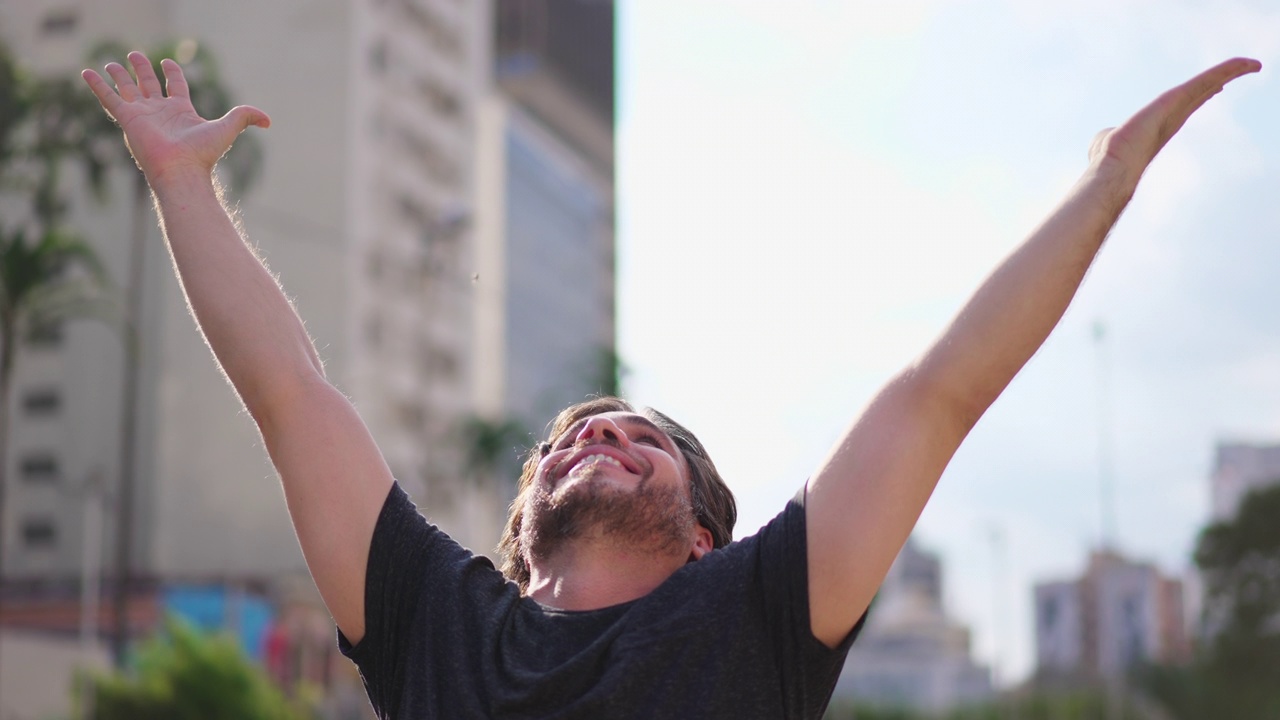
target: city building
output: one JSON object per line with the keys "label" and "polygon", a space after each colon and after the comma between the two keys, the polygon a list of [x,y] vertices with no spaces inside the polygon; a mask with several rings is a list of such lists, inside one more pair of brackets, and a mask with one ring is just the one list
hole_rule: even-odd
{"label": "city building", "polygon": [[990,671],[972,660],[969,629],[947,616],[942,599],[942,567],[938,557],[922,550],[910,538],[892,566],[873,604],[865,626],[849,654],[835,690],[834,698],[872,705],[898,707],[933,713],[942,713],[961,706],[983,702],[993,695]]}
{"label": "city building", "polygon": [[[272,129],[241,138],[261,148],[263,169],[249,192],[234,198],[248,234],[307,322],[330,380],[352,399],[397,478],[431,520],[480,553],[495,547],[514,488],[515,457],[558,407],[600,389],[600,365],[614,354],[613,105],[613,5],[609,2],[490,0],[318,0],[302,4],[183,0],[0,0],[0,39],[39,76],[75,76],[104,39],[143,49],[178,40],[178,55],[208,51],[234,101],[256,104],[272,116]],[[151,589],[174,584],[227,586],[309,582],[275,474],[255,430],[192,324],[145,195],[134,202],[134,170],[123,163],[111,172],[111,202],[95,204],[75,171],[66,175],[74,201],[70,219],[99,253],[117,284],[128,284],[131,233],[145,232],[136,401],[131,576]],[[16,366],[1,592],[24,603],[53,587],[76,584],[87,563],[114,577],[126,360],[120,335],[107,325],[69,321],[51,342],[23,348]],[[526,428],[488,478],[470,464],[463,428],[474,419]],[[0,197],[7,218],[25,201]],[[83,530],[96,512],[103,518],[100,531]]]}
{"label": "city building", "polygon": [[1067,678],[1119,678],[1137,663],[1176,663],[1189,660],[1191,650],[1186,625],[1181,580],[1165,577],[1151,564],[1132,561],[1111,550],[1092,552],[1085,574],[1076,580],[1039,583],[1034,587],[1036,630],[1037,676],[1042,679]]}
{"label": "city building", "polygon": [[[477,199],[487,210],[476,224],[475,340],[477,411],[489,421],[511,421],[536,437],[559,410],[592,394],[610,390],[616,375],[614,343],[614,275],[613,10],[611,2],[498,2],[494,73],[499,91],[486,96],[478,111]],[[498,470],[513,482],[519,468],[513,463]]]}
{"label": "city building", "polygon": [[[266,160],[261,178],[237,204],[252,239],[293,297],[316,342],[331,380],[352,397],[398,479],[433,518],[482,552],[493,546],[509,496],[487,498],[483,527],[461,522],[470,489],[457,432],[460,422],[476,414],[517,418],[536,431],[557,408],[597,389],[600,360],[614,357],[612,3],[462,3],[439,0],[357,3],[323,0],[305,5],[205,4],[191,0],[125,0],[110,4],[0,0],[3,39],[41,75],[74,74],[104,38],[144,48],[175,38],[201,38],[237,99],[257,102],[273,116],[273,128],[258,138]],[[148,217],[142,325],[134,569],[145,575],[215,576],[300,571],[301,559],[261,442],[192,326],[152,219]],[[81,508],[67,497],[95,476],[114,486],[119,466],[122,345],[109,329],[78,321],[67,325],[57,346],[28,349],[19,363],[15,405],[11,541],[6,566],[11,577],[73,575],[81,565]],[[131,169],[119,168],[113,202],[102,207],[78,196],[73,216],[119,281],[127,277]],[[289,52],[280,52],[279,37],[289,37]]]}
{"label": "city building", "polygon": [[1211,478],[1212,522],[1228,521],[1234,518],[1244,497],[1251,491],[1280,483],[1280,444],[1255,444],[1222,442],[1218,444]]}

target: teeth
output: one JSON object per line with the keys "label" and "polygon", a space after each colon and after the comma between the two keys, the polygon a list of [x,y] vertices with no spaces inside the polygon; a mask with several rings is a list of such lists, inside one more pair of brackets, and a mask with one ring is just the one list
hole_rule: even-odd
{"label": "teeth", "polygon": [[616,459],[610,456],[602,454],[592,454],[579,461],[578,465],[591,463],[594,464],[604,462],[619,468],[625,467]]}

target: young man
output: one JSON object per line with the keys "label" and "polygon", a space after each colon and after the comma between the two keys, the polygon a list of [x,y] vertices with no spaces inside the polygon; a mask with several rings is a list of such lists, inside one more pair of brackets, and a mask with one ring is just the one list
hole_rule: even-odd
{"label": "young man", "polygon": [[612,398],[569,408],[527,464],[503,543],[509,580],[426,523],[395,484],[377,448],[346,398],[328,383],[311,341],[280,289],[239,235],[214,186],[212,168],[243,129],[270,124],[264,112],[244,105],[211,122],[195,115],[179,65],[164,61],[168,98],[144,55],[131,53],[136,80],[118,63],[105,67],[116,88],[90,70],[83,77],[120,126],[157,199],[163,229],[192,312],[218,361],[258,426],[284,485],[287,502],[307,563],[341,633],[340,643],[361,668],[373,704],[382,718],[489,717],[606,718],[820,718],[859,622],[959,443],[1055,326],[1148,164],[1193,112],[1231,81],[1261,68],[1253,59],[1228,60],[1160,96],[1122,125],[1094,138],[1085,174],[1058,209],[987,279],[934,346],[890,381],[848,430],[789,506],[755,537],[729,544],[734,503],[694,436],[657,412],[638,413]]}

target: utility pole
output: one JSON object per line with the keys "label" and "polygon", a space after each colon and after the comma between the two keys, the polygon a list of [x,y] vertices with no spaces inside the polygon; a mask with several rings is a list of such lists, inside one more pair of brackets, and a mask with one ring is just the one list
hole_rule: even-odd
{"label": "utility pole", "polygon": [[[999,699],[1002,695],[1002,684],[1004,680],[1004,659],[1006,651],[1005,633],[1002,629],[1006,624],[1007,556],[1007,546],[1003,526],[996,521],[992,521],[987,528],[987,537],[992,553],[991,587],[992,593],[992,685]],[[1016,698],[1011,693],[998,704],[1003,706],[1002,716],[1013,720],[1017,718]]]}
{"label": "utility pole", "polygon": [[1097,395],[1097,438],[1098,450],[1100,545],[1102,549],[1115,549],[1118,545],[1113,464],[1110,385],[1109,381],[1110,365],[1107,350],[1107,333],[1105,324],[1099,320],[1094,322],[1093,333],[1096,363]]}
{"label": "utility pole", "polygon": [[[83,507],[81,575],[80,582],[80,633],[81,661],[86,668],[91,667],[95,659],[95,649],[99,635],[99,626],[103,519],[106,490],[100,469],[90,474],[81,491]],[[81,717],[85,720],[92,718],[94,702],[93,693],[94,685],[92,675],[87,672],[81,674]]]}

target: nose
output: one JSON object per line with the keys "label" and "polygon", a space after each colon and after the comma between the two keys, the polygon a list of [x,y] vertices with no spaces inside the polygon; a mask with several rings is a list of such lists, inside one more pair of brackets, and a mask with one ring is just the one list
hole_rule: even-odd
{"label": "nose", "polygon": [[630,444],[629,438],[619,426],[609,418],[601,416],[593,416],[585,422],[575,439],[576,443],[599,442],[609,442],[624,448]]}

